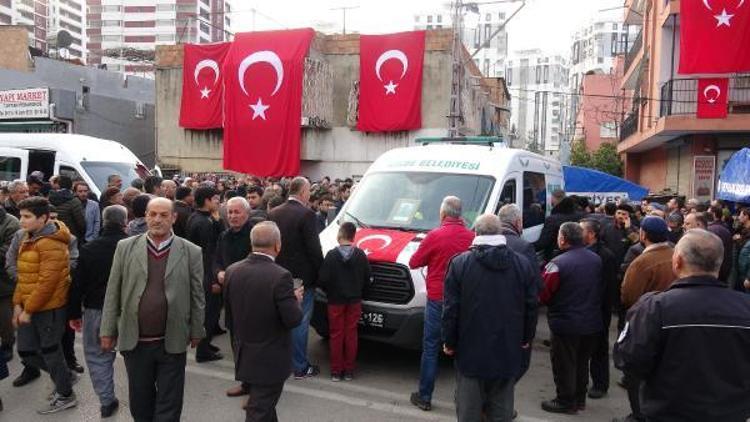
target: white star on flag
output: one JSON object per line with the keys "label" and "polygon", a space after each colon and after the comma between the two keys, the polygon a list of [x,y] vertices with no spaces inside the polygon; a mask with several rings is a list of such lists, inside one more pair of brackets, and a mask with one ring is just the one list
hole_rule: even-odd
{"label": "white star on flag", "polygon": [[386,95],[391,94],[396,94],[396,88],[398,85],[399,84],[394,84],[392,80],[386,85],[384,85],[384,87],[386,91]]}
{"label": "white star on flag", "polygon": [[206,87],[205,87],[200,91],[201,95],[201,99],[208,98],[211,91],[211,90]]}
{"label": "white star on flag", "polygon": [[714,17],[716,18],[717,22],[717,28],[723,25],[726,25],[727,27],[731,27],[731,23],[730,20],[735,16],[732,14],[728,14],[725,7],[720,15],[715,15]]}
{"label": "white star on flag", "polygon": [[259,117],[263,119],[264,120],[266,120],[265,112],[270,106],[263,104],[260,98],[259,98],[256,104],[252,105],[251,103],[250,107],[253,111],[253,115],[252,120],[254,120]]}

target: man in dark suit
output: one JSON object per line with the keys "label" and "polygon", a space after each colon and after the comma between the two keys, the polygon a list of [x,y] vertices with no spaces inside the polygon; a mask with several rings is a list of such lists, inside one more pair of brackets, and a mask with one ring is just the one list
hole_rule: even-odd
{"label": "man in dark suit", "polygon": [[293,333],[293,355],[292,359],[296,380],[319,375],[319,367],[310,364],[307,358],[307,347],[309,324],[312,312],[315,288],[317,284],[318,274],[323,261],[322,251],[318,235],[317,222],[315,214],[308,206],[311,185],[308,180],[302,177],[298,177],[292,180],[289,189],[289,201],[269,212],[269,219],[277,224],[281,234],[282,246],[277,263],[289,271],[294,278],[302,279],[305,291],[302,303],[303,320]]}
{"label": "man in dark suit", "polygon": [[271,222],[260,222],[251,230],[252,253],[245,259],[229,266],[225,273],[225,308],[234,341],[236,378],[248,387],[249,399],[246,409],[246,422],[273,422],[278,421],[275,408],[291,369],[292,347],[291,330],[299,325],[303,318],[300,303],[303,297],[304,287],[294,288],[291,273],[274,262],[282,247],[281,235],[277,226]]}

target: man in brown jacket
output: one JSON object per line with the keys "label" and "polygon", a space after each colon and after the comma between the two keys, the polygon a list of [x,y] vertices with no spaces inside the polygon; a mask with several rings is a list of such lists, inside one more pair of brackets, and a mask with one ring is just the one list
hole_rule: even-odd
{"label": "man in brown jacket", "polygon": [[[635,259],[626,271],[621,288],[621,303],[627,309],[634,305],[640,297],[649,292],[666,290],[676,278],[673,273],[672,260],[674,249],[668,242],[669,229],[665,220],[655,216],[648,216],[641,222],[640,235],[640,240],[645,247],[643,253]],[[632,414],[621,420],[625,422],[646,420],[640,410],[639,393],[641,381],[629,373],[625,373],[623,380],[627,390]]]}

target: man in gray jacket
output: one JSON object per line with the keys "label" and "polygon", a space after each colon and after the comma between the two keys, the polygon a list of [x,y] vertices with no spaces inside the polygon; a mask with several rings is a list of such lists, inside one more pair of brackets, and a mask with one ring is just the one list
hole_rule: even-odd
{"label": "man in gray jacket", "polygon": [[187,344],[195,348],[205,334],[203,325],[205,301],[202,281],[203,275],[202,257],[200,248],[186,240],[173,235],[172,226],[176,219],[173,203],[165,198],[154,198],[148,203],[146,213],[148,232],[120,241],[117,246],[107,287],[100,330],[101,346],[104,351],[112,350],[116,343],[124,357],[128,377],[131,414],[136,421],[150,421],[154,420],[179,421],[183,402]]}
{"label": "man in gray jacket", "polygon": [[12,215],[6,212],[7,211],[0,205],[0,340],[2,340],[0,347],[0,354],[2,354],[5,361],[11,360],[13,356],[13,347],[15,340],[14,329],[12,325],[13,309],[12,298],[15,286],[14,280],[11,279],[5,270],[6,254],[11,244],[13,237],[20,229],[19,220]]}

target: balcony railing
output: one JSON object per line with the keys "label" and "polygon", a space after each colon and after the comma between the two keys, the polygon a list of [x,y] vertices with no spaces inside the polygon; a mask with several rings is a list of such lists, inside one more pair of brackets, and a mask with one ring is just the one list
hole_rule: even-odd
{"label": "balcony railing", "polygon": [[[661,96],[660,117],[675,115],[695,115],[697,110],[699,96],[698,89],[698,79],[675,79],[669,81],[662,85],[661,90]],[[750,114],[750,76],[737,76],[729,79],[728,110],[729,114]]]}
{"label": "balcony railing", "polygon": [[635,133],[638,129],[638,124],[639,120],[637,112],[633,112],[626,117],[621,126],[620,135],[620,141],[623,141]]}
{"label": "balcony railing", "polygon": [[642,48],[643,44],[643,30],[641,30],[636,37],[632,44],[630,49],[626,55],[624,66],[625,71],[627,71],[633,63],[639,52]]}

